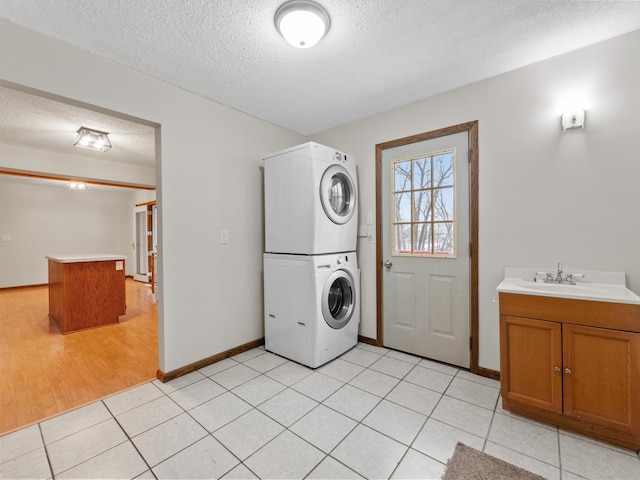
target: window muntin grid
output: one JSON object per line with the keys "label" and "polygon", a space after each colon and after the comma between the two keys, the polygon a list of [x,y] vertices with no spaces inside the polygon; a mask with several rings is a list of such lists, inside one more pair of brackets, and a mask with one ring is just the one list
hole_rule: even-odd
{"label": "window muntin grid", "polygon": [[392,216],[392,256],[413,256],[445,258],[456,258],[455,180],[455,148],[412,157],[391,161],[392,195]]}

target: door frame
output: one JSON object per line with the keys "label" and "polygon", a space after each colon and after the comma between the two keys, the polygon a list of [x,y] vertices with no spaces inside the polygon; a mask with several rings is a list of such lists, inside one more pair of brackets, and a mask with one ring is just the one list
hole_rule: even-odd
{"label": "door frame", "polygon": [[479,258],[478,237],[478,175],[479,171],[478,136],[478,120],[473,121],[418,134],[382,143],[376,145],[376,310],[377,333],[376,346],[383,346],[383,277],[382,264],[383,260],[382,229],[382,161],[383,151],[389,149],[463,132],[468,132],[469,138],[469,242],[470,256],[469,260],[470,294],[470,371],[475,374],[479,373],[478,355],[479,349],[478,262]]}
{"label": "door frame", "polygon": [[[154,227],[154,220],[153,209],[157,204],[157,200],[147,202],[137,203],[134,208],[134,235],[137,235],[137,213],[141,213],[145,212],[145,243],[147,267],[147,279],[143,282],[151,284],[152,291],[155,295],[155,263],[153,253],[155,250],[154,239],[157,233]],[[134,280],[137,273],[138,252],[137,248],[134,249],[136,273],[134,273]],[[133,241],[137,246],[136,237]]]}

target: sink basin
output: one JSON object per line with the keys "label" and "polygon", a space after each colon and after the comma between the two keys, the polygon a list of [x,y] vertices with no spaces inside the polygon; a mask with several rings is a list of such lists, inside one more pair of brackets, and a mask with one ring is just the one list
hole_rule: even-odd
{"label": "sink basin", "polygon": [[546,283],[542,281],[534,281],[535,270],[529,269],[521,269],[507,268],[505,272],[505,278],[497,288],[498,292],[566,298],[621,303],[640,304],[640,297],[626,287],[624,280],[624,274],[620,276],[613,276],[614,281],[609,282],[611,275],[598,276],[597,272],[589,272],[585,279],[601,280],[599,281],[579,281],[574,285],[568,284]]}
{"label": "sink basin", "polygon": [[543,292],[554,292],[564,294],[594,296],[611,294],[618,287],[610,285],[579,285],[581,284],[572,285],[568,283],[553,283],[533,282],[525,280],[519,284],[524,288],[529,288]]}
{"label": "sink basin", "polygon": [[519,286],[525,289],[529,289],[544,293],[555,293],[561,295],[567,295],[585,297],[603,297],[610,296],[619,291],[621,287],[613,285],[593,284],[582,285],[578,284],[573,285],[569,284],[546,283],[523,280],[519,282]]}

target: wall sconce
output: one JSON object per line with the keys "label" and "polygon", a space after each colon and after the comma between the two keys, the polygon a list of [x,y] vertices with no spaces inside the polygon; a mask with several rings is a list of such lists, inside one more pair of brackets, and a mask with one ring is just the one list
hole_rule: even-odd
{"label": "wall sconce", "polygon": [[108,138],[108,133],[91,129],[84,127],[80,127],[77,131],[78,135],[74,144],[76,146],[103,152],[109,150],[112,146]]}
{"label": "wall sconce", "polygon": [[330,28],[330,19],[326,11],[319,5],[314,2],[307,0],[292,0],[285,3],[278,8],[275,15],[275,24],[278,31],[285,39],[289,43],[298,48],[310,48],[319,42]]}
{"label": "wall sconce", "polygon": [[563,132],[569,129],[580,128],[584,128],[585,120],[585,109],[577,109],[569,113],[563,113],[561,118],[562,128]]}

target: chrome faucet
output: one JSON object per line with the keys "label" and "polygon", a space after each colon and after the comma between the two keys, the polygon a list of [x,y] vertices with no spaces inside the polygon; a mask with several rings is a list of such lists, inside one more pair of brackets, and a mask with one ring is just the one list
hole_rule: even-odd
{"label": "chrome faucet", "polygon": [[564,272],[562,263],[558,263],[557,268],[557,272],[555,278],[553,274],[548,272],[536,272],[534,277],[534,281],[537,281],[537,275],[545,276],[544,283],[553,283],[562,284],[575,285],[575,277],[585,278],[585,274],[579,273],[568,273],[564,279],[563,276]]}
{"label": "chrome faucet", "polygon": [[558,263],[556,281],[557,283],[561,283],[563,282],[562,273],[563,275],[563,270],[562,263]]}

